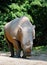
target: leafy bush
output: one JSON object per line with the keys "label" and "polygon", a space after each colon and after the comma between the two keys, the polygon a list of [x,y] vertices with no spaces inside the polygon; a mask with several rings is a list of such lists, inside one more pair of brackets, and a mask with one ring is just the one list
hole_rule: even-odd
{"label": "leafy bush", "polygon": [[[7,51],[7,46],[6,42],[4,38],[4,25],[8,22],[17,17],[26,16],[29,18],[33,25],[34,23],[36,26],[36,39],[34,41],[34,46],[39,45],[46,45],[47,43],[47,1],[45,0],[10,0],[4,1],[6,0],[0,0],[0,51],[2,49],[6,49]],[[5,1],[5,5],[4,3]]]}

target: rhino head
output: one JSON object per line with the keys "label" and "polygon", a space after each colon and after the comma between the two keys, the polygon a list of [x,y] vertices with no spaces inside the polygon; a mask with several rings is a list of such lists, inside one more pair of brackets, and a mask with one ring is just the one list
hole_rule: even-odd
{"label": "rhino head", "polygon": [[24,54],[24,55],[28,56],[31,55],[31,52],[33,44],[33,39],[35,39],[35,25],[30,26],[32,27],[26,27],[22,28],[20,25],[19,30],[21,34],[20,35],[22,39],[21,40],[21,46],[23,50]]}

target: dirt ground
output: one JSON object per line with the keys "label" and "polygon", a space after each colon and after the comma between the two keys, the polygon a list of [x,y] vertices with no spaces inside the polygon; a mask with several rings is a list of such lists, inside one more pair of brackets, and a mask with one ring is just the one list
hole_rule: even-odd
{"label": "dirt ground", "polygon": [[10,56],[10,52],[5,53],[1,52],[0,53],[0,65],[47,65],[47,54],[41,54],[43,53],[39,54],[32,53],[32,56],[30,57],[25,58],[27,59],[19,58],[12,58],[8,56]]}

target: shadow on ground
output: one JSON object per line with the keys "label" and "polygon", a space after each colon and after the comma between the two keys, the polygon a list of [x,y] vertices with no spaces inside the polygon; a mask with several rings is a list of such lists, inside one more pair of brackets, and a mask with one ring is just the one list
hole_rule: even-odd
{"label": "shadow on ground", "polygon": [[[26,59],[31,60],[36,60],[47,61],[47,54],[43,53],[38,53],[32,52],[32,56],[26,58]],[[5,52],[0,52],[0,56],[10,57],[8,56],[10,56],[10,52],[7,52],[3,53]],[[14,58],[16,58],[15,56]],[[22,59],[22,58],[21,57],[21,59]]]}

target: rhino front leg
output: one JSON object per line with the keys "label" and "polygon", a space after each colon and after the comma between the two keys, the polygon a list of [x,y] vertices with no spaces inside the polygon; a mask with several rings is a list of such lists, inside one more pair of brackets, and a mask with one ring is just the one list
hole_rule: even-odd
{"label": "rhino front leg", "polygon": [[17,50],[16,51],[16,58],[20,58],[21,49]]}
{"label": "rhino front leg", "polygon": [[26,54],[23,50],[23,54],[22,58],[26,58]]}

